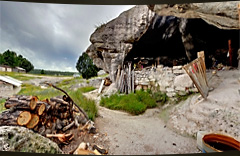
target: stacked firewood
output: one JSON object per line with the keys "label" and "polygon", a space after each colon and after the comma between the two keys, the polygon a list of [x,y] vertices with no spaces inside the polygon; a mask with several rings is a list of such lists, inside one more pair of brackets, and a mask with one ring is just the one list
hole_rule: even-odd
{"label": "stacked firewood", "polygon": [[134,87],[135,80],[134,76],[135,76],[134,70],[131,69],[131,63],[128,63],[128,65],[124,65],[122,70],[120,65],[118,68],[118,70],[116,79],[117,89],[118,89],[120,93],[124,93],[128,94],[132,92],[134,92],[135,86]]}
{"label": "stacked firewood", "polygon": [[[91,123],[88,119],[86,113],[73,102],[70,97],[65,95],[62,97],[56,97],[41,101],[35,96],[30,96],[19,95],[12,97],[8,98],[5,104],[6,111],[2,112],[0,115],[0,126],[6,125],[9,126],[23,126],[32,130],[46,137],[51,138],[58,143],[68,144],[74,137],[72,133],[66,133],[72,128],[81,127],[85,127]],[[93,126],[87,130],[93,131],[95,127]]]}

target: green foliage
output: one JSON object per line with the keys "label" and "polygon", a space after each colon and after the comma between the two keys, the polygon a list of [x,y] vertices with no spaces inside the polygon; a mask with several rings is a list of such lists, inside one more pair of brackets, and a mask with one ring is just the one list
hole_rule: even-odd
{"label": "green foliage", "polygon": [[152,94],[153,98],[157,101],[155,102],[163,104],[166,103],[169,99],[169,97],[165,94],[167,93],[163,93],[159,91],[157,92],[155,92]]}
{"label": "green foliage", "polygon": [[8,72],[1,72],[0,70],[0,75],[6,75],[14,78],[21,81],[24,81],[32,79],[39,78],[40,80],[40,77],[26,76],[27,75],[22,73]]}
{"label": "green foliage", "polygon": [[4,104],[6,100],[4,99],[0,99],[0,113],[5,110]]}
{"label": "green foliage", "polygon": [[45,71],[42,69],[40,73],[41,74],[45,74]]}
{"label": "green foliage", "polygon": [[106,107],[110,109],[119,110],[123,110],[130,113],[130,114],[137,115],[144,113],[147,108],[152,108],[157,106],[156,102],[151,96],[149,93],[141,90],[142,91],[138,91],[134,94],[135,93],[132,93],[125,95],[114,94],[109,97],[102,98],[100,102],[100,105]]}
{"label": "green foliage", "polygon": [[147,108],[153,108],[157,106],[156,101],[151,95],[150,92],[138,91],[136,91],[136,95],[138,100],[139,101],[146,104],[147,106]]}
{"label": "green foliage", "polygon": [[19,55],[17,56],[16,52],[8,50],[6,51],[2,54],[0,54],[0,65],[7,65],[13,68],[18,66],[19,67],[23,68],[27,71],[25,72],[28,72],[35,68],[34,67],[30,61],[29,61],[21,55]]}
{"label": "green foliage", "polygon": [[84,52],[79,58],[77,62],[76,67],[79,72],[82,76],[84,78],[88,79],[92,77],[97,76],[98,69],[93,63],[91,59],[87,54],[87,53]]}
{"label": "green foliage", "polygon": [[80,88],[80,91],[83,93],[89,92],[95,90],[97,88],[90,86],[86,86],[88,87],[84,87]]}
{"label": "green foliage", "polygon": [[69,94],[75,103],[79,105],[87,114],[90,120],[95,120],[95,118],[97,115],[98,110],[94,100],[87,99],[87,98],[82,95],[82,93],[81,88],[76,91],[73,91],[69,93]]}

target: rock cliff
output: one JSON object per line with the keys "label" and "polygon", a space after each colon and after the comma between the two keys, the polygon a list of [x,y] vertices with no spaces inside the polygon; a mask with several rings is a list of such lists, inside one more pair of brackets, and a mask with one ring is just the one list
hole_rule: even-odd
{"label": "rock cliff", "polygon": [[[223,49],[224,56],[227,51],[228,45],[226,44],[229,39],[233,39],[234,54],[239,47],[239,31],[238,10],[237,6],[239,2],[216,2],[214,3],[201,3],[174,5],[166,5],[136,6],[129,10],[124,12],[111,21],[98,27],[90,38],[91,43],[86,52],[93,60],[94,64],[101,68],[110,74],[110,79],[114,82],[116,75],[118,65],[122,65],[125,61],[134,61],[135,58],[146,57],[160,57],[161,63],[168,61],[165,65],[170,64],[180,58],[186,61],[190,61],[194,59],[198,51],[204,50],[209,55],[214,55],[215,49]],[[165,60],[161,60],[163,57]]]}
{"label": "rock cliff", "polygon": [[101,68],[110,73],[111,80],[113,79],[114,73],[119,65],[122,64],[123,60],[128,52],[132,49],[132,44],[140,38],[145,32],[149,26],[153,17],[154,17],[154,13],[146,6],[136,6],[133,8],[120,14],[117,18],[97,28],[95,32],[91,35],[90,40],[92,44],[87,50],[88,55],[93,59],[94,64]]}
{"label": "rock cliff", "polygon": [[174,16],[182,18],[200,18],[207,22],[208,23],[222,29],[239,29],[239,21],[238,4],[240,4],[240,1],[231,1],[229,2],[218,2],[204,3],[200,3],[180,4],[170,5],[164,4],[166,5],[161,5],[149,6],[150,9],[158,14],[158,15],[163,16]]}

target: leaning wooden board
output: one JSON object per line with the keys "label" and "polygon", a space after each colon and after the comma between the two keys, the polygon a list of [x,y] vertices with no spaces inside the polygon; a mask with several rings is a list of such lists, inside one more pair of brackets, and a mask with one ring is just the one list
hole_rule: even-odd
{"label": "leaning wooden board", "polygon": [[202,57],[199,57],[183,67],[184,69],[190,77],[204,99],[207,99],[208,94],[209,90],[208,84],[206,76],[206,68],[205,63]]}

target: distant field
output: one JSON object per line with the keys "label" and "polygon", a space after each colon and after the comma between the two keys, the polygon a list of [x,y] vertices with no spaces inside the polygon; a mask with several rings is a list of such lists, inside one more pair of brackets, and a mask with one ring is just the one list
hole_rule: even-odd
{"label": "distant field", "polygon": [[[56,71],[44,70],[44,75],[60,76],[73,76],[73,75],[78,73],[74,72],[68,72]],[[41,75],[41,73],[42,69],[35,69],[31,71],[30,70],[29,74],[36,74]]]}
{"label": "distant field", "polygon": [[9,76],[21,81],[25,81],[36,78],[37,77],[27,75],[27,74],[12,72],[1,72],[0,70],[0,75],[4,75]]}

